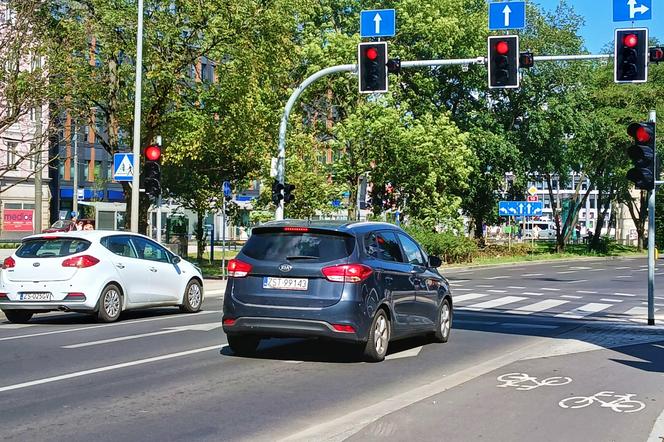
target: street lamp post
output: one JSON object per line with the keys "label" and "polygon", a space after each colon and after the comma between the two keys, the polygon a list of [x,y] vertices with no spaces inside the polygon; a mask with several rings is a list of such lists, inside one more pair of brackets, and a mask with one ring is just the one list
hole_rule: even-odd
{"label": "street lamp post", "polygon": [[134,118],[133,141],[133,167],[131,201],[131,207],[130,230],[136,234],[138,231],[138,220],[140,188],[140,134],[141,120],[142,74],[143,18],[143,0],[138,0],[138,17],[135,71],[135,95]]}

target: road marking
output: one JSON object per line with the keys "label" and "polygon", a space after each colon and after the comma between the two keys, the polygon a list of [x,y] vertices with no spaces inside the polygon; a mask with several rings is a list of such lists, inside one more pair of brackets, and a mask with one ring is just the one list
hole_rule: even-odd
{"label": "road marking", "polygon": [[502,383],[496,386],[500,388],[514,387],[518,390],[527,391],[543,386],[560,386],[568,384],[572,382],[572,378],[568,377],[563,377],[557,376],[543,379],[540,381],[536,377],[523,373],[507,373],[497,377],[497,380]]}
{"label": "road marking", "polygon": [[541,273],[532,273],[528,274],[524,274],[520,275],[523,277],[538,276],[543,276],[543,274]]}
{"label": "road marking", "polygon": [[621,267],[616,267],[615,270],[620,270],[631,269],[631,267],[627,266],[619,266]]}
{"label": "road marking", "polygon": [[509,286],[506,288],[511,289],[525,289],[525,287],[523,286]]}
{"label": "road marking", "polygon": [[546,310],[568,303],[569,301],[551,299],[547,299],[530,305],[523,306],[513,310],[508,311],[505,313],[511,314],[528,315]]}
{"label": "road marking", "polygon": [[584,298],[582,296],[568,295],[561,295],[562,298],[573,299],[580,299]]}
{"label": "road marking", "polygon": [[187,325],[176,327],[172,327],[159,331],[126,336],[101,340],[93,341],[82,343],[64,346],[61,348],[68,349],[72,349],[92,346],[99,345],[148,337],[187,331],[209,331],[222,326],[221,321],[211,323]]}
{"label": "road marking", "polygon": [[561,265],[553,265],[550,267],[555,268],[561,268],[568,267],[568,264],[563,264]]}
{"label": "road marking", "polygon": [[[646,307],[642,307],[638,306],[630,309],[623,314],[632,315],[647,315],[648,313],[648,308]],[[655,312],[659,311],[655,308]]]}
{"label": "road marking", "polygon": [[566,318],[571,319],[579,319],[592,314],[603,310],[607,308],[611,307],[611,304],[595,303],[588,303],[588,304],[560,314],[556,315],[556,317]]}
{"label": "road marking", "polygon": [[510,276],[509,276],[497,276],[493,277],[488,277],[484,279],[490,280],[505,279],[510,278]]}
{"label": "road marking", "polygon": [[559,291],[562,289],[556,288],[540,288],[540,290],[549,291]]}
{"label": "road marking", "polygon": [[614,277],[617,279],[626,278],[631,278],[634,276],[630,275],[622,275]]}
{"label": "road marking", "polygon": [[571,284],[576,283],[581,283],[589,281],[587,280],[581,279],[583,280],[578,280],[566,281],[565,283]]}
{"label": "road marking", "polygon": [[55,382],[114,370],[170,359],[194,354],[214,350],[218,350],[221,348],[219,344],[217,345],[200,348],[174,353],[138,360],[107,366],[65,374],[41,379],[0,387],[0,392],[15,390],[43,384]]}
{"label": "road marking", "polygon": [[598,268],[600,269],[595,269],[588,270],[586,271],[590,272],[605,271],[607,269],[603,268]]}
{"label": "road marking", "polygon": [[456,280],[451,280],[453,281],[452,284],[466,282],[472,281],[469,279],[458,279]]}
{"label": "road marking", "polygon": [[633,270],[639,272],[645,271],[649,271],[648,270],[647,268],[643,268],[641,269]]}
{"label": "road marking", "polygon": [[531,324],[527,323],[502,323],[501,325],[506,327],[513,328],[523,328],[546,329],[555,329],[559,328],[559,326],[553,325]]}
{"label": "road marking", "polygon": [[575,273],[578,271],[574,270],[571,270],[567,271],[561,271],[555,272],[558,274],[564,274]]}
{"label": "road marking", "polygon": [[615,302],[620,303],[624,301],[620,299],[604,298],[599,299],[602,301],[609,302]]}
{"label": "road marking", "polygon": [[491,288],[495,286],[491,285],[476,285],[476,287],[485,288]]}
{"label": "road marking", "polygon": [[463,324],[474,325],[482,325],[491,326],[496,325],[499,323],[497,322],[492,322],[476,320],[456,319],[455,318],[454,323],[455,324],[459,324],[459,323]]}
{"label": "road marking", "polygon": [[456,303],[463,302],[469,300],[480,298],[488,296],[487,294],[474,293],[471,293],[462,295],[454,296],[453,297],[453,302]]}
{"label": "road marking", "polygon": [[[603,408],[609,408],[616,412],[621,412],[628,413],[642,411],[647,405],[639,400],[631,399],[637,394],[617,394],[611,391],[603,391],[587,397],[582,396],[576,397],[569,397],[564,399],[559,402],[560,408],[571,408],[573,409],[586,407],[594,403],[598,404]],[[616,398],[610,401],[600,398]]]}
{"label": "road marking", "polygon": [[418,356],[419,354],[423,348],[423,346],[421,346],[414,348],[405,350],[397,353],[391,354],[385,357],[385,360],[391,360]]}
{"label": "road marking", "polygon": [[487,292],[494,293],[507,293],[507,290],[506,290],[491,289],[487,290]]}
{"label": "road marking", "polygon": [[637,296],[635,294],[631,294],[618,292],[614,292],[613,295],[620,296],[633,297]]}
{"label": "road marking", "polygon": [[467,288],[456,288],[453,290],[458,291],[470,291],[473,289]]}
{"label": "road marking", "polygon": [[466,310],[480,310],[489,309],[512,303],[522,301],[528,298],[523,297],[513,296],[504,297],[476,304],[463,308]]}
{"label": "road marking", "polygon": [[214,295],[223,294],[225,293],[225,289],[216,289],[212,290],[209,290],[204,293],[206,295]]}
{"label": "road marking", "polygon": [[571,266],[570,269],[579,270],[588,270],[592,269],[592,267],[578,266]]}
{"label": "road marking", "polygon": [[579,290],[575,291],[578,293],[587,294],[596,294],[599,292],[595,291]]}
{"label": "road marking", "polygon": [[[0,341],[14,340],[19,339],[44,336],[48,335],[72,332],[85,331],[94,329],[125,325],[130,325],[139,323],[170,319],[180,318],[186,317],[181,315],[169,315],[167,316],[162,316],[154,318],[150,318],[135,320],[118,322],[109,324],[95,325],[87,327],[82,327],[71,329],[60,330],[38,333],[0,338]],[[195,315],[214,314],[221,313],[221,310],[212,310],[208,311],[200,311]],[[192,316],[186,316],[187,318]]]}
{"label": "road marking", "polygon": [[33,327],[36,325],[34,324],[13,324],[9,323],[11,324],[0,324],[0,329],[17,329],[29,327]]}
{"label": "road marking", "polygon": [[534,292],[522,292],[523,295],[536,296],[542,296],[543,294],[544,293]]}

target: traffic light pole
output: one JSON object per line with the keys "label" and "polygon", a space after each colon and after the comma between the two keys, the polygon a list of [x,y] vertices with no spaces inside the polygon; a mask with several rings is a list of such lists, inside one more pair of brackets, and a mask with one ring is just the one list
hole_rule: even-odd
{"label": "traffic light pole", "polygon": [[143,66],[142,62],[143,46],[143,0],[138,0],[138,15],[137,38],[137,44],[135,66],[135,92],[134,115],[133,142],[133,168],[132,183],[130,221],[130,232],[138,233],[139,220],[140,172],[140,139],[141,117],[142,83],[142,70]]}
{"label": "traffic light pole", "polygon": [[[357,64],[347,64],[334,66],[323,69],[313,74],[306,79],[298,86],[293,91],[284,109],[280,125],[277,164],[277,181],[283,185],[285,182],[285,161],[286,157],[285,152],[286,136],[289,116],[295,103],[303,91],[310,85],[317,80],[331,74],[343,72],[348,72],[357,73]],[[478,57],[466,59],[431,60],[401,61],[401,68],[409,68],[439,66],[445,66],[483,64],[487,64],[487,57]],[[613,54],[588,54],[584,55],[534,56],[534,61],[568,61],[581,60],[604,59],[612,58]],[[277,205],[275,212],[275,220],[283,220],[284,216],[284,201],[282,198]],[[132,210],[132,222],[134,214]]]}
{"label": "traffic light pole", "polygon": [[[654,287],[655,265],[655,205],[657,184],[662,184],[662,181],[657,181],[657,172],[656,149],[654,149],[654,155],[653,159],[655,166],[655,184],[649,194],[648,203],[648,290],[648,325],[655,325],[655,320],[654,315],[655,311],[654,306]],[[649,121],[656,124],[656,110],[651,110],[649,116]]]}

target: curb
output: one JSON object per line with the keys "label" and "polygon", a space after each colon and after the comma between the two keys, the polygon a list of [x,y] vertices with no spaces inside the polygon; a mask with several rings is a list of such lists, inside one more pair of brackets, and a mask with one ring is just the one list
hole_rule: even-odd
{"label": "curb", "polygon": [[480,269],[506,267],[528,265],[535,265],[540,264],[555,263],[563,261],[577,261],[581,262],[592,261],[607,261],[627,259],[633,259],[646,258],[648,257],[636,255],[632,256],[628,255],[619,255],[621,256],[598,257],[569,257],[539,260],[535,261],[528,261],[512,262],[492,264],[481,264],[475,265],[471,263],[465,265],[461,264],[445,265],[438,269],[442,271],[455,271],[473,269]]}

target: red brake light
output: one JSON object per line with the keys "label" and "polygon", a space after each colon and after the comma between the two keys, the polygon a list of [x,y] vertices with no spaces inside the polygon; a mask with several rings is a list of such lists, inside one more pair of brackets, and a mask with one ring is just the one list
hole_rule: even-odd
{"label": "red brake light", "polygon": [[286,232],[308,232],[309,230],[309,228],[305,227],[284,227],[283,231],[284,230]]}
{"label": "red brake light", "polygon": [[86,297],[84,293],[76,292],[69,292],[65,298],[65,300],[85,301]]}
{"label": "red brake light", "polygon": [[12,256],[5,258],[4,262],[3,263],[3,268],[5,269],[10,268],[14,268],[15,266],[15,261]]}
{"label": "red brake light", "polygon": [[373,272],[372,268],[361,264],[349,264],[345,265],[341,265],[326,267],[321,270],[326,279],[333,282],[344,282],[355,283],[360,282],[368,278]]}
{"label": "red brake light", "polygon": [[339,324],[334,324],[332,325],[335,331],[347,333],[355,333],[355,328],[349,325]]}
{"label": "red brake light", "polygon": [[506,55],[509,51],[509,46],[507,42],[505,41],[500,41],[496,44],[495,49],[496,47],[496,52],[501,55]]}
{"label": "red brake light", "polygon": [[228,264],[228,274],[230,277],[241,278],[246,277],[251,271],[253,267],[249,264],[244,262],[237,259],[231,259]]}
{"label": "red brake light", "polygon": [[632,48],[636,47],[638,43],[638,39],[637,35],[633,34],[628,34],[624,36],[623,40],[623,44],[628,47]]}
{"label": "red brake light", "polygon": [[233,326],[235,324],[236,320],[237,319],[231,318],[225,318],[227,319],[223,319],[223,325],[229,326]]}
{"label": "red brake light", "polygon": [[100,262],[99,259],[89,255],[80,256],[69,258],[63,261],[62,266],[66,267],[85,268],[93,266]]}

